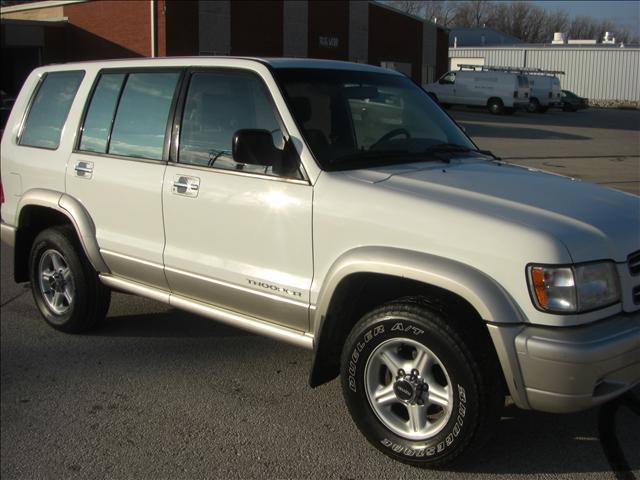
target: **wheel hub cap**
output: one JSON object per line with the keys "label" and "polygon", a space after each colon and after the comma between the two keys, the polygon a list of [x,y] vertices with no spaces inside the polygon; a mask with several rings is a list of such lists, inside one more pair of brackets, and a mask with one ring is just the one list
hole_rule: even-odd
{"label": "wheel hub cap", "polygon": [[40,258],[38,266],[38,285],[43,298],[49,310],[58,315],[64,314],[71,309],[75,296],[75,286],[71,272],[65,258],[57,250],[51,249],[44,252]]}
{"label": "wheel hub cap", "polygon": [[425,402],[425,395],[428,391],[428,384],[421,378],[417,369],[412,369],[411,373],[408,376],[403,369],[399,369],[397,373],[396,379],[393,385],[393,390],[397,398],[402,401],[412,405],[417,404],[422,406]]}

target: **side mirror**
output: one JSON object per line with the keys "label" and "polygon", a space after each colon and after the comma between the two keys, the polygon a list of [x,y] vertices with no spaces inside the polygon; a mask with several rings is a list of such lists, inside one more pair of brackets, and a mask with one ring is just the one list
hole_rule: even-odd
{"label": "side mirror", "polygon": [[232,153],[234,161],[239,163],[264,166],[266,167],[276,165],[282,159],[282,151],[277,149],[274,144],[272,135],[269,131],[258,129],[243,129],[235,132],[232,145]]}
{"label": "side mirror", "polygon": [[284,148],[281,150],[276,147],[274,143],[272,134],[268,130],[256,129],[243,129],[235,132],[232,144],[232,155],[235,162],[243,164],[257,165],[267,167],[272,167],[273,174],[290,178],[302,178],[299,166],[300,159],[292,142],[288,139],[284,144]]}

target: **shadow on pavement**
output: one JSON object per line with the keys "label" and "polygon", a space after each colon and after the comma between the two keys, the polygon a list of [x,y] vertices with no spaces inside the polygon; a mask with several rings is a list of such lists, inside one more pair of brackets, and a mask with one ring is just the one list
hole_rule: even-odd
{"label": "shadow on pavement", "polygon": [[98,327],[87,335],[94,336],[121,337],[189,338],[218,337],[218,338],[252,336],[256,336],[243,330],[230,327],[216,321],[175,309],[164,312],[135,314],[131,315],[110,316]]}
{"label": "shadow on pavement", "polygon": [[484,109],[461,107],[455,107],[447,112],[459,122],[469,121],[484,122],[495,124],[514,125],[520,124],[545,126],[550,127],[556,126],[574,128],[597,128],[617,130],[640,131],[640,110],[598,109],[591,109],[575,112],[564,112],[558,109],[552,109],[543,114],[529,113],[520,110],[513,115],[494,116]]}
{"label": "shadow on pavement", "polygon": [[592,137],[565,133],[551,130],[522,127],[502,126],[496,128],[495,124],[489,125],[483,125],[472,123],[467,123],[463,121],[458,122],[464,126],[468,135],[472,137],[484,137],[507,138],[538,140],[588,140]]}
{"label": "shadow on pavement", "polygon": [[501,474],[547,474],[588,473],[612,471],[618,480],[632,480],[636,478],[633,472],[640,470],[640,404],[637,389],[598,408],[572,414],[549,414],[521,410],[512,405],[506,408],[492,440],[484,448],[464,458],[449,471],[455,472]]}

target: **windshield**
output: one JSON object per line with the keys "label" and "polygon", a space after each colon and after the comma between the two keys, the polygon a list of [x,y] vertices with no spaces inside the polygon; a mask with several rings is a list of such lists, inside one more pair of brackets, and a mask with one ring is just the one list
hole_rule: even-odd
{"label": "windshield", "polygon": [[460,129],[435,103],[426,92],[405,77],[393,74],[377,73],[343,70],[277,69],[276,75],[283,89],[287,102],[304,137],[314,156],[325,170],[365,168],[374,164],[406,163],[410,161],[441,160],[428,154],[435,151],[466,152],[477,149]]}

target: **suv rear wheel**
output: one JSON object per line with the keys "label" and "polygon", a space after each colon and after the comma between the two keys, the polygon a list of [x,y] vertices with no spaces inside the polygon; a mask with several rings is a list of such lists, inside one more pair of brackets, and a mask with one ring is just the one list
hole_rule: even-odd
{"label": "suv rear wheel", "polygon": [[344,346],[341,364],[341,374],[343,393],[351,415],[360,430],[373,445],[391,458],[421,467],[439,466],[449,462],[470,446],[477,447],[485,441],[493,425],[499,417],[504,400],[497,362],[491,362],[482,338],[472,335],[460,335],[456,327],[462,319],[448,318],[432,309],[420,298],[411,298],[390,303],[367,314],[354,327]]}
{"label": "suv rear wheel", "polygon": [[109,307],[111,295],[110,290],[99,281],[97,274],[88,261],[77,239],[75,231],[70,225],[45,229],[35,239],[30,253],[29,268],[32,291],[36,304],[47,323],[58,330],[73,333],[81,332],[92,328],[97,322],[105,317]]}

